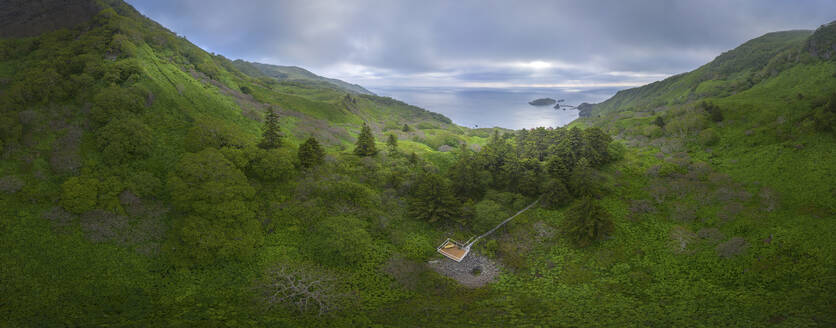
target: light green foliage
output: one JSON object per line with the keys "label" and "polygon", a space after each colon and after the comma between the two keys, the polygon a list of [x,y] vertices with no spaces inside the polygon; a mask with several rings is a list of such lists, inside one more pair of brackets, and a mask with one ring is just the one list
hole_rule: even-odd
{"label": "light green foliage", "polygon": [[720,138],[717,132],[713,128],[709,128],[700,132],[698,138],[699,143],[705,146],[714,146],[719,142]]}
{"label": "light green foliage", "polygon": [[317,224],[315,234],[316,238],[312,240],[312,249],[316,257],[316,260],[326,264],[337,265],[353,265],[364,262],[368,253],[373,252],[371,237],[368,232],[364,229],[366,223],[359,219],[351,217],[341,217],[325,218]]}
{"label": "light green foliage", "polygon": [[110,164],[120,164],[143,159],[150,154],[152,146],[152,133],[148,126],[137,119],[128,117],[112,120],[106,125],[97,131],[97,145],[101,152],[106,162]]}
{"label": "light green foliage", "polygon": [[241,148],[248,144],[245,136],[232,125],[224,121],[213,119],[204,119],[198,121],[189,129],[185,139],[185,147],[187,151],[194,152],[198,152],[208,147],[219,149],[223,147]]}
{"label": "light green foliage", "polygon": [[485,199],[475,204],[474,209],[474,218],[472,224],[475,231],[486,231],[491,229],[507,217],[506,212],[501,205],[489,199]]}
{"label": "light green foliage", "polygon": [[261,151],[258,156],[254,159],[250,165],[250,170],[254,176],[262,180],[269,181],[284,181],[288,179],[292,176],[294,170],[294,166],[292,161],[293,157],[292,153],[283,147],[278,149],[269,149]]}
{"label": "light green foliage", "polygon": [[300,162],[301,166],[305,168],[309,168],[321,165],[323,163],[325,154],[324,151],[315,137],[310,137],[299,147],[297,155]]}
{"label": "light green foliage", "polygon": [[252,255],[262,240],[260,225],[255,218],[252,201],[255,191],[247,182],[245,175],[239,170],[216,149],[209,148],[197,153],[186,153],[178,163],[174,171],[168,178],[168,185],[173,203],[177,209],[184,213],[184,217],[178,218],[174,225],[174,252],[191,263],[203,264],[221,260],[244,259]]}
{"label": "light green foliage", "polygon": [[97,203],[98,198],[99,180],[87,177],[71,177],[64,182],[61,186],[62,191],[61,198],[61,205],[68,211],[74,213],[82,213],[93,209]]}
{"label": "light green foliage", "polygon": [[101,90],[93,99],[93,106],[90,113],[91,119],[100,124],[105,124],[113,119],[122,119],[132,113],[140,113],[145,107],[144,99],[138,95],[138,91],[120,87],[117,85],[113,84]]}
{"label": "light green foliage", "polygon": [[364,123],[361,130],[360,134],[355,145],[354,153],[359,156],[374,156],[377,152],[374,137],[369,126]]}

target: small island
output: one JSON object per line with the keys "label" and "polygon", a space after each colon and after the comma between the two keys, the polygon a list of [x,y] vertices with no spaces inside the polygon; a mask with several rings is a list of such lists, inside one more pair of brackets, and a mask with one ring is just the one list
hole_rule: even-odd
{"label": "small island", "polygon": [[547,106],[552,105],[557,103],[557,100],[556,100],[552,98],[541,98],[529,102],[530,105],[535,106]]}

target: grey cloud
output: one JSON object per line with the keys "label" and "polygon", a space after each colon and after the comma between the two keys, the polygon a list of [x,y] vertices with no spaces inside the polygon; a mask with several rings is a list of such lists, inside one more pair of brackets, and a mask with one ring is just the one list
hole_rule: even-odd
{"label": "grey cloud", "polygon": [[[802,28],[811,29],[836,18],[836,2],[820,0],[799,1],[759,0],[722,1],[718,0],[684,1],[680,0],[594,1],[438,1],[434,0],[412,1],[321,1],[127,0],[143,13],[209,50],[234,58],[268,61],[276,64],[297,65],[360,83],[398,84],[407,79],[452,83],[458,82],[555,83],[568,80],[638,83],[656,80],[635,74],[612,75],[607,72],[633,72],[655,77],[659,74],[673,74],[693,69],[745,41],[771,31]],[[558,63],[565,67],[528,70],[503,64],[534,61]],[[344,67],[361,68],[375,76],[357,75]]]}

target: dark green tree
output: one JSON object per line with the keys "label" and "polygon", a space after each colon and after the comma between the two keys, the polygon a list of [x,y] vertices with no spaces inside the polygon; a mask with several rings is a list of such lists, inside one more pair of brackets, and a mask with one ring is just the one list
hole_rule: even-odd
{"label": "dark green tree", "polygon": [[543,186],[543,198],[542,200],[545,207],[553,209],[559,208],[568,204],[573,199],[565,185],[560,179],[554,178],[550,178]]}
{"label": "dark green tree", "polygon": [[397,152],[398,142],[397,136],[393,134],[389,134],[386,143],[390,154],[394,154]]}
{"label": "dark green tree", "polygon": [[492,178],[489,172],[483,170],[475,160],[475,155],[469,150],[465,144],[461,145],[457,161],[450,170],[450,176],[453,183],[453,188],[456,195],[460,198],[470,198],[476,200],[481,199],[488,186],[491,182]]}
{"label": "dark green tree", "polygon": [[404,132],[409,132],[413,130],[405,123],[402,128],[403,133]]}
{"label": "dark green tree", "polygon": [[581,158],[572,172],[569,181],[569,187],[572,193],[578,198],[585,197],[595,197],[601,194],[601,189],[603,184],[602,177],[594,169],[590,167],[589,161],[585,158]]}
{"label": "dark green tree", "polygon": [[448,181],[436,173],[426,173],[418,179],[417,185],[414,188],[409,204],[409,214],[415,217],[429,222],[446,221],[454,218],[458,215],[459,209],[459,204],[455,197]]}
{"label": "dark green tree", "polygon": [[369,126],[364,123],[362,127],[360,135],[358,137],[354,151],[355,154],[359,156],[374,156],[377,152],[375,144],[375,140],[371,130]]}
{"label": "dark green tree", "polygon": [[661,116],[657,116],[654,121],[654,124],[660,127],[660,128],[664,128],[666,124],[666,123],[662,117]]}
{"label": "dark green tree", "polygon": [[551,155],[546,163],[546,170],[549,175],[554,178],[560,180],[564,183],[568,182],[571,175],[571,170],[566,162],[566,158],[555,155]]}
{"label": "dark green tree", "polygon": [[325,154],[317,139],[313,137],[309,137],[299,148],[298,152],[298,156],[300,163],[302,167],[309,168],[317,166],[323,163]]}
{"label": "dark green tree", "polygon": [[418,163],[419,159],[416,153],[414,152],[412,152],[409,158],[409,163],[414,165]]}
{"label": "dark green tree", "polygon": [[268,109],[265,119],[265,122],[262,133],[262,139],[260,143],[259,142],[259,147],[265,149],[272,149],[280,147],[282,143],[282,134],[281,136],[278,120],[278,115],[272,107]]}
{"label": "dark green tree", "polygon": [[610,215],[599,205],[595,201],[593,197],[589,196],[585,196],[568,210],[566,222],[566,231],[569,238],[577,247],[585,247],[590,245],[594,242],[603,238],[613,230],[613,224]]}

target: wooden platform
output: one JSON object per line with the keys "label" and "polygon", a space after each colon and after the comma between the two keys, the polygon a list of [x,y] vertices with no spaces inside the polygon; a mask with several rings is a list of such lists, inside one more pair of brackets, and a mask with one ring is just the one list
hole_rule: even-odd
{"label": "wooden platform", "polygon": [[462,245],[448,238],[442,245],[437,248],[437,251],[443,255],[457,262],[459,262],[466,257],[470,249],[462,247]]}

